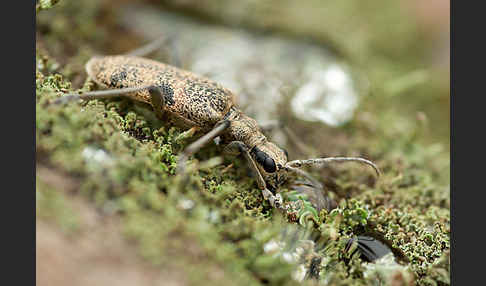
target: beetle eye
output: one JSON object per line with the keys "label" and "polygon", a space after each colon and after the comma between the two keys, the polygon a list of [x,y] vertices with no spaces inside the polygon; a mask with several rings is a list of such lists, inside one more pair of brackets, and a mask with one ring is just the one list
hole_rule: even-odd
{"label": "beetle eye", "polygon": [[268,157],[267,157],[263,163],[263,166],[266,172],[271,173],[275,172],[276,170],[276,166],[274,160]]}
{"label": "beetle eye", "polygon": [[255,154],[255,158],[258,163],[263,165],[265,161],[265,160],[267,157],[265,153],[261,151],[257,151]]}
{"label": "beetle eye", "polygon": [[271,173],[275,172],[277,168],[276,167],[275,161],[271,158],[264,152],[255,147],[252,151],[254,154],[255,161],[262,166],[266,172]]}

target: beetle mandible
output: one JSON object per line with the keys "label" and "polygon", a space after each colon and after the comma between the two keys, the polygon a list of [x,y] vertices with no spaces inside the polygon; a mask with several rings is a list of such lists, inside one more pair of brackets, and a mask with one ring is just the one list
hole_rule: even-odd
{"label": "beetle mandible", "polygon": [[191,135],[199,133],[204,135],[188,146],[178,158],[177,174],[186,174],[185,165],[188,158],[213,139],[220,136],[226,154],[244,155],[255,175],[256,181],[264,197],[273,207],[283,208],[282,198],[277,192],[278,188],[287,181],[289,172],[312,179],[301,167],[326,164],[332,162],[343,162],[356,161],[373,167],[377,174],[381,174],[378,168],[372,161],[357,157],[331,157],[289,161],[287,152],[268,140],[255,120],[244,113],[234,104],[234,93],[212,80],[161,62],[138,56],[142,53],[148,53],[157,44],[153,43],[134,52],[125,55],[105,56],[95,56],[86,63],[85,68],[90,80],[106,90],[87,92],[83,94],[70,94],[59,98],[55,103],[63,103],[77,99],[87,100],[123,96],[150,104],[158,118],[176,126],[187,129],[186,134]]}

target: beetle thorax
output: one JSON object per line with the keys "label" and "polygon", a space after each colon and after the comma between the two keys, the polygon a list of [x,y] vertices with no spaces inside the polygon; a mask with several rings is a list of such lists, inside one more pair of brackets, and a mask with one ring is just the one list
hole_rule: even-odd
{"label": "beetle thorax", "polygon": [[261,144],[265,143],[267,139],[261,131],[256,121],[248,116],[238,109],[233,107],[224,118],[232,122],[226,133],[225,140],[230,142],[231,141],[241,141],[250,149]]}

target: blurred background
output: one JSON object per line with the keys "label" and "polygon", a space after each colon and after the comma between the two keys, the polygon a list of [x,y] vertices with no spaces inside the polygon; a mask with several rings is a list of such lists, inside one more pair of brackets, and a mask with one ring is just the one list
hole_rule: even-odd
{"label": "blurred background", "polygon": [[[307,149],[298,146],[277,130],[272,133],[272,139],[289,150],[291,160],[307,157],[345,155],[372,158],[387,175],[381,185],[375,185],[369,174],[354,170],[340,182],[339,172],[326,169],[317,173],[320,178],[332,178],[324,183],[336,199],[346,202],[353,197],[368,203],[364,190],[382,191],[389,202],[404,200],[402,195],[413,189],[430,190],[430,203],[415,204],[417,214],[426,214],[432,208],[447,214],[445,220],[449,219],[450,77],[450,2],[445,0],[421,0],[337,1],[247,0],[233,1],[211,0],[107,0],[55,1],[37,1],[36,30],[36,48],[38,97],[45,85],[44,77],[59,74],[68,83],[63,90],[87,88],[84,64],[93,55],[122,54],[163,36],[165,44],[150,57],[205,76],[220,82],[237,94],[237,104],[249,115],[261,122],[281,121],[307,144]],[[139,257],[132,241],[127,241],[116,234],[126,232],[122,218],[102,215],[77,196],[59,199],[54,195],[45,195],[38,202],[37,237],[37,282],[41,285],[105,285],[110,282],[119,285],[180,285],[193,284],[179,264],[171,264],[163,270]],[[38,188],[50,189],[53,185],[76,194],[83,172],[64,166],[50,167],[63,158],[49,149],[54,143],[42,139],[50,134],[37,130],[37,174]],[[430,263],[413,269],[417,284],[427,285],[429,278],[437,283],[448,284],[431,273],[431,264],[444,257],[440,251],[425,259]],[[231,282],[227,270],[220,267],[221,259],[207,265],[210,274],[207,281]],[[75,239],[50,221],[54,217],[62,217],[60,225],[78,224],[85,231]],[[59,201],[69,201],[70,209],[78,215],[77,223],[69,222],[70,213],[58,210]],[[262,274],[255,281],[277,285],[282,281]],[[181,255],[196,256],[204,262],[204,251],[196,247]],[[376,203],[406,211],[399,203]],[[352,177],[356,185],[342,185]],[[37,115],[38,129],[44,119]],[[355,283],[366,283],[356,278]]]}

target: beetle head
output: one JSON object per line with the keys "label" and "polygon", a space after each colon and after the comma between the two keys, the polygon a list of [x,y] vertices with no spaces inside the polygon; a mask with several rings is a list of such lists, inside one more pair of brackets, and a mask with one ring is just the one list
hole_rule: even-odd
{"label": "beetle head", "polygon": [[[372,162],[366,159],[357,157],[336,157],[318,158],[303,160],[288,161],[288,156],[287,152],[271,142],[266,141],[266,142],[251,149],[250,153],[258,168],[265,182],[268,189],[274,191],[280,186],[286,182],[288,177],[289,172],[297,175],[306,177],[311,181],[316,181],[307,173],[299,168],[309,166],[322,166],[331,163],[356,162],[370,166],[374,169],[378,177],[379,177],[381,173],[376,165]],[[315,186],[320,184],[315,182]]]}
{"label": "beetle head", "polygon": [[286,164],[288,159],[288,155],[286,151],[280,148],[273,143],[268,141],[251,149],[250,153],[258,168],[267,186],[271,190],[275,190],[282,184],[286,181],[287,177],[286,175],[287,173],[283,168]]}

